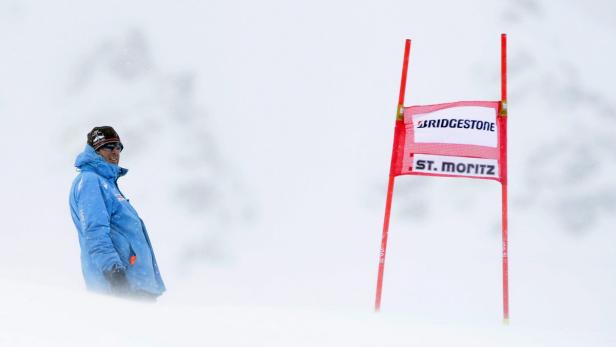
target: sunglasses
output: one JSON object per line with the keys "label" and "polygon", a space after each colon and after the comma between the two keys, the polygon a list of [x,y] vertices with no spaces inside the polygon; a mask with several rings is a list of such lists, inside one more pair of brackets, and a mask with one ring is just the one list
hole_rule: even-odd
{"label": "sunglasses", "polygon": [[115,143],[112,143],[106,144],[100,147],[102,149],[113,151],[114,149],[118,149],[121,152],[123,149],[123,145],[119,142]]}

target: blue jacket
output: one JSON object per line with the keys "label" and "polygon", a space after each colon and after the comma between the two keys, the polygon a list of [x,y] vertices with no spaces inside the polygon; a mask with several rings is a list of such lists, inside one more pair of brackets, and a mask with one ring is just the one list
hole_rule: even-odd
{"label": "blue jacket", "polygon": [[135,210],[116,185],[118,178],[126,174],[128,170],[107,162],[87,144],[85,150],[76,157],[75,165],[80,172],[72,184],[69,201],[73,221],[77,229],[81,251],[81,262],[83,275],[88,289],[98,292],[111,293],[110,287],[103,274],[115,266],[125,270],[128,283],[134,293],[145,292],[155,295],[161,295],[165,289],[145,226]]}

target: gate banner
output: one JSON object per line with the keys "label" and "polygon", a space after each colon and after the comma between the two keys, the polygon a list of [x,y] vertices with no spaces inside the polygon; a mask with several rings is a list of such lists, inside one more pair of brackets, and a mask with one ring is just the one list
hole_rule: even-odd
{"label": "gate banner", "polygon": [[393,175],[419,175],[464,177],[486,179],[501,180],[501,148],[503,128],[506,124],[502,117],[498,117],[500,101],[461,101],[434,105],[404,107],[403,112],[404,118],[396,122],[396,135],[395,157],[393,171]]}
{"label": "gate banner", "polygon": [[400,175],[415,175],[471,178],[493,180],[499,182],[501,187],[502,229],[502,267],[503,315],[505,324],[509,321],[508,238],[507,117],[507,84],[506,33],[501,35],[501,99],[497,101],[462,101],[439,104],[404,107],[405,92],[411,43],[410,39],[406,40],[397,108],[391,160],[380,249],[375,301],[375,311],[379,311],[381,307],[386,254],[392,203],[394,192],[395,178]]}

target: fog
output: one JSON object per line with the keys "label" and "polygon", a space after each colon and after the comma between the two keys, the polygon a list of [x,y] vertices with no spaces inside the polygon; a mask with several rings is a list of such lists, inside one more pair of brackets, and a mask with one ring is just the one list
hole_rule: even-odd
{"label": "fog", "polygon": [[[0,143],[4,149],[0,245],[0,345],[278,345],[282,346],[399,345],[571,345],[608,346],[614,344],[616,269],[614,253],[616,214],[616,100],[611,92],[615,6],[611,2],[537,1],[377,1],[263,1],[93,2],[2,0],[0,4]],[[396,179],[381,313],[372,313],[384,208],[404,41],[412,38],[406,106],[465,100],[498,100],[500,96],[500,33],[508,33],[509,91],[509,204],[511,325],[502,325],[500,211],[500,186],[493,181],[405,176]],[[84,146],[87,132],[97,125],[113,125],[125,145],[120,164],[131,171],[118,184],[146,223],[168,291],[154,306],[86,294],[81,273],[77,236],[68,207],[68,191],[76,173],[73,162]]]}

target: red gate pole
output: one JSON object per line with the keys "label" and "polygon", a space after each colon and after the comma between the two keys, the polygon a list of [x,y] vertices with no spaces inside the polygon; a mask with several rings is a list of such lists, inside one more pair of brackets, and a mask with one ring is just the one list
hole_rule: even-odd
{"label": "red gate pole", "polygon": [[[376,312],[380,311],[385,260],[388,235],[389,224],[395,177],[393,170],[397,154],[398,140],[397,132],[394,132],[394,144],[392,150],[392,156],[389,177],[386,204],[380,252],[375,303],[375,310]],[[396,122],[402,121],[404,100],[408,67],[408,63],[411,44],[411,40],[406,38],[400,89],[399,97],[396,115]]]}
{"label": "red gate pole", "polygon": [[508,214],[507,191],[508,180],[507,175],[507,86],[507,72],[506,49],[506,33],[501,34],[501,104],[500,117],[502,117],[501,138],[501,146],[500,150],[502,175],[501,179],[502,189],[502,260],[503,286],[503,308],[504,322],[506,325],[509,321],[509,291],[508,268]]}

